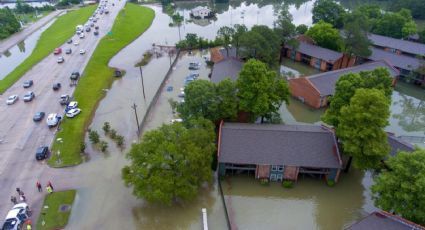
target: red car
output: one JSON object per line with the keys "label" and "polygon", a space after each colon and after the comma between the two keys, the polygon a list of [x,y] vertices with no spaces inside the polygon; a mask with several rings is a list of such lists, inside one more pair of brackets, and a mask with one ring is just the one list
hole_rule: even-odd
{"label": "red car", "polygon": [[61,54],[62,50],[61,48],[55,48],[54,52],[54,56],[55,55]]}

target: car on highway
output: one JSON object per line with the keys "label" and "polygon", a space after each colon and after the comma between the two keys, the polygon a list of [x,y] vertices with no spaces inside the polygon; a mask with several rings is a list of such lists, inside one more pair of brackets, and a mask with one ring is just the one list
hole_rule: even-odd
{"label": "car on highway", "polygon": [[64,57],[60,56],[62,57],[58,57],[57,62],[58,63],[63,63],[65,61]]}
{"label": "car on highway", "polygon": [[52,88],[53,88],[54,91],[56,91],[60,89],[61,88],[61,84],[59,83],[55,83]]}
{"label": "car on highway", "polygon": [[79,45],[79,41],[75,41],[73,44],[75,45],[73,46],[78,46]]}
{"label": "car on highway", "polygon": [[23,226],[26,220],[27,221],[28,220],[30,215],[30,211],[29,207],[27,203],[20,203],[15,205],[14,205],[12,209],[8,212],[3,225],[1,229],[4,230],[18,230],[22,229]]}
{"label": "car on highway", "polygon": [[95,18],[94,17],[93,22],[97,22],[97,18]]}
{"label": "car on highway", "polygon": [[70,48],[69,48],[65,50],[65,54],[71,54],[72,53],[72,49]]}
{"label": "car on highway", "polygon": [[8,105],[12,105],[13,104],[19,99],[18,95],[11,95],[11,97],[10,95],[6,101],[7,106]]}
{"label": "car on highway", "polygon": [[47,158],[48,157],[48,153],[49,151],[47,146],[42,146],[38,148],[37,149],[35,154],[36,160],[43,160]]}
{"label": "car on highway", "polygon": [[33,120],[34,122],[38,122],[40,121],[44,118],[45,114],[44,112],[38,112],[33,116]]}
{"label": "car on highway", "polygon": [[55,48],[54,53],[54,55],[57,55],[61,53],[62,51],[62,49],[60,48]]}
{"label": "car on highway", "polygon": [[78,71],[74,71],[74,73],[73,71],[70,77],[71,80],[78,80],[79,76],[80,78],[80,73]]}
{"label": "car on highway", "polygon": [[86,27],[85,30],[86,32],[90,32],[91,30],[91,28],[90,27]]}
{"label": "car on highway", "polygon": [[94,35],[97,35],[95,36],[99,35],[99,33],[96,29],[96,31],[94,31]]}
{"label": "car on highway", "polygon": [[26,93],[23,97],[24,102],[28,102],[32,101],[35,97],[35,96],[34,92],[30,91]]}
{"label": "car on highway", "polygon": [[32,86],[33,84],[33,80],[28,80],[23,83],[23,88],[28,88]]}
{"label": "car on highway", "polygon": [[95,30],[98,30],[99,28],[99,26],[95,26]]}
{"label": "car on highway", "polygon": [[94,23],[90,23],[90,27],[94,27]]}
{"label": "car on highway", "polygon": [[66,105],[68,104],[70,100],[70,96],[66,94],[65,95],[61,95],[60,98],[59,102],[61,106],[62,105]]}
{"label": "car on highway", "polygon": [[72,101],[68,104],[67,109],[68,110],[74,109],[78,107],[78,102],[76,101]]}
{"label": "car on highway", "polygon": [[79,36],[80,39],[83,39],[85,36],[84,32],[83,34],[82,32]]}
{"label": "car on highway", "polygon": [[82,55],[85,54],[86,50],[85,52],[85,49],[80,49],[79,53]]}
{"label": "car on highway", "polygon": [[73,41],[74,40],[70,39],[67,41],[67,44],[71,44]]}
{"label": "car on highway", "polygon": [[66,112],[66,116],[69,118],[72,118],[78,115],[81,111],[81,109],[77,108],[73,108],[75,109],[71,109]]}
{"label": "car on highway", "polygon": [[62,118],[62,117],[55,113],[50,113],[52,114],[49,114],[46,120],[46,122],[49,128],[54,127],[58,125]]}

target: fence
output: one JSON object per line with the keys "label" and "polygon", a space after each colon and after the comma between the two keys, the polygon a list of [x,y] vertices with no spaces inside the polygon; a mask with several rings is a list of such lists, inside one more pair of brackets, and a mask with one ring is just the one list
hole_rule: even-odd
{"label": "fence", "polygon": [[220,195],[223,205],[225,213],[226,221],[227,225],[229,230],[233,230],[232,229],[228,212],[227,206],[225,201],[224,196],[222,189],[221,182],[222,177],[220,176],[218,176],[217,179],[218,180],[218,184]]}

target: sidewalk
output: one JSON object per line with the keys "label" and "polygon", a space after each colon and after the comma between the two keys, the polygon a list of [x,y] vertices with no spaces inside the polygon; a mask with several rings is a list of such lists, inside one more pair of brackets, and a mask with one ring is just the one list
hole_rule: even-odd
{"label": "sidewalk", "polygon": [[52,12],[34,23],[22,30],[14,34],[8,38],[0,41],[0,53],[3,53],[12,47],[20,42],[43,26],[63,12],[65,12],[62,10],[58,10]]}

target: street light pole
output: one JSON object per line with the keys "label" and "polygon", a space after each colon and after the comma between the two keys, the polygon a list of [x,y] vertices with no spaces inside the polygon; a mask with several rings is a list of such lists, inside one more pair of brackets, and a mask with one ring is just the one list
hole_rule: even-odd
{"label": "street light pole", "polygon": [[144,84],[143,75],[142,68],[143,67],[139,66],[140,74],[141,75],[142,87],[144,100],[146,101],[145,93]]}
{"label": "street light pole", "polygon": [[138,131],[138,135],[140,135],[140,129],[138,117],[137,110],[136,111],[137,106],[134,102],[133,105],[130,107],[134,109],[136,121]]}

